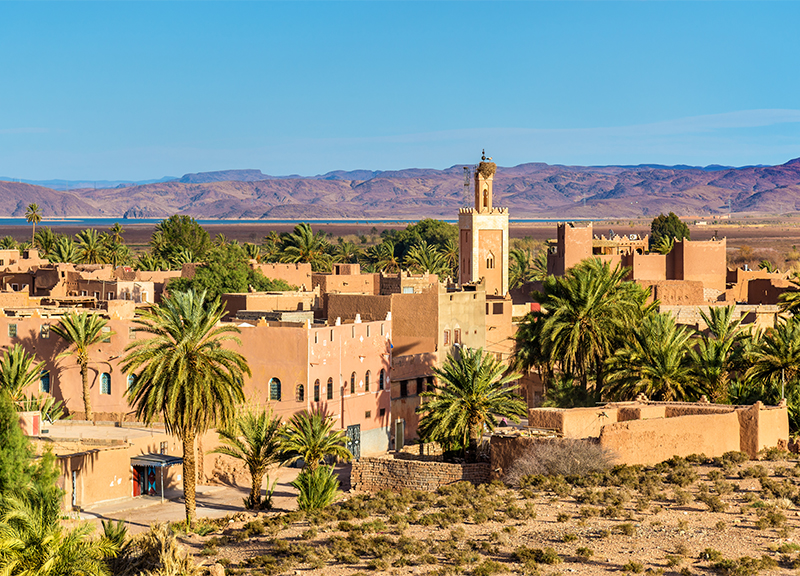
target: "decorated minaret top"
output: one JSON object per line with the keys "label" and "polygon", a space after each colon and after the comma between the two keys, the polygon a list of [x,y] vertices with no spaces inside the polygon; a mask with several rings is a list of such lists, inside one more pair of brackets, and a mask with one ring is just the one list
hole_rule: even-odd
{"label": "decorated minaret top", "polygon": [[484,149],[480,162],[477,167],[475,173],[475,210],[478,212],[493,212],[492,188],[493,182],[493,177],[496,171],[496,166],[491,157],[486,158]]}

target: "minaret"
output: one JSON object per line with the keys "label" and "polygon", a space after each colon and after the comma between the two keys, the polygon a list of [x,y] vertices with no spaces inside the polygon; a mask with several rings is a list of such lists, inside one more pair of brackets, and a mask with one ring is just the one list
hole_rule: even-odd
{"label": "minaret", "polygon": [[475,208],[462,208],[459,212],[460,241],[459,246],[459,276],[462,284],[485,279],[487,295],[504,296],[508,291],[508,250],[509,238],[508,231],[509,219],[508,208],[493,208],[493,177],[496,171],[496,164],[484,154],[475,172],[474,183]]}

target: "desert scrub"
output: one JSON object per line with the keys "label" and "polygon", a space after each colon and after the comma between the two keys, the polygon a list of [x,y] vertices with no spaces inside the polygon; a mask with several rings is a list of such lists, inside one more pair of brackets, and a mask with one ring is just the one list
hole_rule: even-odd
{"label": "desert scrub", "polygon": [[622,535],[623,534],[627,536],[633,536],[636,532],[636,527],[631,523],[623,523],[618,526],[618,529]]}
{"label": "desert scrub", "polygon": [[704,560],[717,561],[722,559],[724,557],[720,551],[710,548],[705,548],[699,555],[700,560]]}
{"label": "desert scrub", "polygon": [[535,548],[537,549],[521,546],[516,548],[512,556],[515,561],[523,563],[532,562],[543,564],[554,565],[563,561],[553,548],[548,548],[543,549]]}
{"label": "desert scrub", "polygon": [[771,447],[761,450],[758,455],[761,460],[776,461],[784,461],[788,459],[791,455],[790,453],[777,447]]}
{"label": "desert scrub", "polygon": [[782,499],[780,498],[792,499],[797,496],[797,491],[795,487],[790,481],[784,480],[776,480],[766,477],[759,477],[762,498],[768,498]]}
{"label": "desert scrub", "polygon": [[766,509],[761,509],[757,510],[757,513],[760,517],[756,524],[757,529],[762,530],[770,527],[775,528],[779,528],[785,525],[787,518],[786,516],[775,508],[770,508]]}
{"label": "desert scrub", "polygon": [[570,515],[566,513],[562,512],[561,512],[557,514],[556,521],[560,523],[568,522],[570,519]]}
{"label": "desert scrub", "polygon": [[503,564],[486,558],[482,563],[475,567],[472,571],[473,576],[490,576],[497,574],[508,572],[507,568]]}
{"label": "desert scrub", "polygon": [[579,509],[579,516],[582,518],[590,518],[599,516],[601,511],[597,508],[590,506],[584,506]]}
{"label": "desert scrub", "polygon": [[724,512],[728,506],[718,495],[711,494],[706,490],[700,490],[695,498],[707,505],[710,511],[715,512]]}
{"label": "desert scrub", "polygon": [[576,550],[576,556],[583,561],[587,561],[594,555],[594,551],[590,548],[586,547],[578,547]]}
{"label": "desert scrub", "polygon": [[769,476],[769,472],[764,466],[760,465],[755,465],[750,467],[741,469],[737,474],[742,478],[765,478]]}
{"label": "desert scrub", "polygon": [[773,569],[778,565],[775,560],[767,556],[763,556],[759,559],[748,557],[742,557],[738,559],[725,559],[716,561],[712,565],[712,569],[725,576],[756,576],[760,571]]}
{"label": "desert scrub", "polygon": [[635,573],[638,574],[644,572],[644,564],[631,560],[622,567],[623,572]]}
{"label": "desert scrub", "polygon": [[521,485],[521,480],[528,476],[540,475],[547,476],[578,477],[586,476],[594,472],[601,472],[610,468],[613,456],[610,452],[602,448],[596,443],[583,440],[560,439],[537,444],[532,447],[510,467],[503,480],[506,484],[516,487],[526,487]]}
{"label": "desert scrub", "polygon": [[567,543],[576,541],[578,538],[577,534],[573,533],[566,533],[562,535],[561,540],[562,542]]}

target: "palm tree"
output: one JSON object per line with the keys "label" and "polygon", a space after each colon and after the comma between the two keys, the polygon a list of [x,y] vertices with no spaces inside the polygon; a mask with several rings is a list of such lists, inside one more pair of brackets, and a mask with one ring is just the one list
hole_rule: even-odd
{"label": "palm tree", "polygon": [[745,374],[749,379],[757,384],[764,386],[765,390],[781,391],[784,397],[798,393],[798,378],[800,378],[800,319],[794,317],[788,320],[779,320],[775,327],[766,331],[761,337],[755,340],[752,355],[752,364]]}
{"label": "palm tree", "polygon": [[0,519],[0,565],[3,575],[14,576],[102,576],[111,575],[107,561],[117,555],[118,547],[106,538],[89,539],[93,526],[87,522],[67,531],[61,523],[58,492],[35,485],[27,490],[25,495],[12,495],[5,498]]}
{"label": "palm tree", "polygon": [[80,232],[76,235],[80,262],[86,264],[102,264],[106,262],[106,247],[100,234],[94,229],[87,229]]}
{"label": "palm tree", "polygon": [[218,430],[221,445],[211,452],[223,454],[242,461],[246,464],[251,476],[251,494],[245,501],[246,508],[253,509],[271,508],[271,492],[269,486],[269,477],[267,477],[268,490],[266,501],[262,505],[261,489],[264,477],[269,466],[281,462],[281,446],[279,434],[282,419],[273,416],[271,411],[263,409],[259,411],[252,408],[238,414],[229,428]]}
{"label": "palm tree", "polygon": [[530,280],[535,281],[543,281],[548,277],[547,260],[547,251],[543,249],[537,252],[532,261],[531,268]]}
{"label": "palm tree", "polygon": [[741,344],[746,336],[740,327],[741,319],[733,319],[734,305],[723,307],[711,307],[708,314],[700,310],[701,316],[709,328],[709,335],[702,334],[696,347],[690,350],[691,356],[694,364],[693,369],[694,374],[701,384],[710,393],[713,402],[724,402],[727,398],[727,394],[734,374],[742,359],[742,348]]}
{"label": "palm tree", "polygon": [[313,232],[310,225],[306,223],[296,225],[292,233],[285,233],[281,235],[282,250],[280,257],[280,262],[293,263],[304,262],[311,263],[313,271],[320,271],[329,269],[331,258],[328,252],[329,244],[323,231]]}
{"label": "palm tree", "polygon": [[255,244],[247,242],[243,246],[244,251],[247,257],[252,260],[256,260],[257,262],[261,262],[262,252],[261,247]]}
{"label": "palm tree", "polygon": [[8,235],[0,239],[0,249],[17,249],[19,245],[13,237]]}
{"label": "palm tree", "polygon": [[361,253],[358,247],[351,241],[341,241],[336,246],[334,250],[334,262],[341,263],[347,263],[357,261],[357,260]]}
{"label": "palm tree", "polygon": [[450,270],[449,274],[451,278],[458,278],[459,270],[459,255],[460,251],[457,243],[453,238],[448,238],[442,246],[441,244],[441,252]]}
{"label": "palm tree", "polygon": [[32,245],[35,241],[35,228],[37,223],[41,222],[42,218],[42,214],[41,209],[36,203],[32,203],[28,205],[25,215],[27,222],[32,223],[33,230],[32,233]]}
{"label": "palm tree", "polygon": [[336,420],[332,416],[321,410],[309,412],[305,411],[294,415],[281,432],[281,440],[285,463],[291,463],[302,458],[305,467],[313,472],[327,456],[333,456],[349,462],[353,456],[346,446],[347,440],[343,430],[332,430]]}
{"label": "palm tree", "polygon": [[653,247],[653,251],[659,253],[663,255],[667,255],[673,250],[675,243],[675,236],[662,236],[658,241]]}
{"label": "palm tree", "polygon": [[398,272],[401,268],[401,263],[400,259],[396,254],[395,244],[390,240],[386,240],[370,248],[367,252],[366,257],[370,262],[374,263],[377,270],[384,272]]}
{"label": "palm tree", "polygon": [[483,349],[472,350],[467,348],[460,348],[456,356],[448,355],[443,367],[433,370],[437,380],[434,391],[424,392],[421,397],[429,399],[418,408],[418,413],[422,414],[419,426],[421,438],[447,443],[454,439],[460,443],[471,461],[476,459],[478,443],[485,429],[491,432],[497,425],[497,417],[507,417],[516,422],[527,413],[527,405],[509,385],[520,376],[514,373],[507,373],[504,365]]}
{"label": "palm tree", "polygon": [[113,331],[105,331],[107,320],[96,314],[92,314],[85,312],[71,312],[62,317],[61,322],[52,328],[53,332],[66,341],[68,348],[56,357],[60,358],[74,355],[79,366],[81,375],[83,399],[86,420],[92,421],[94,416],[91,406],[88,377],[88,368],[90,360],[89,354],[91,347],[115,334]]}
{"label": "palm tree", "polygon": [[515,288],[530,280],[532,276],[531,259],[531,254],[529,250],[517,249],[511,249],[509,252],[509,284],[510,288]]}
{"label": "palm tree", "polygon": [[183,483],[187,524],[192,526],[195,519],[196,468],[195,439],[214,426],[226,427],[234,416],[236,406],[243,401],[243,376],[251,374],[246,359],[240,354],[222,345],[227,342],[241,343],[234,334],[240,331],[235,325],[220,323],[225,311],[219,300],[207,301],[205,292],[189,291],[175,293],[134,321],[138,325],[137,333],[151,334],[150,338],[135,341],[127,346],[121,369],[128,373],[137,373],[137,378],[127,393],[128,402],[135,407],[136,417],[149,424],[159,415],[163,417],[168,433],[176,435],[183,441]]}
{"label": "palm tree", "polygon": [[41,252],[43,256],[47,257],[54,248],[58,240],[58,236],[48,227],[41,228],[34,236],[34,244]]}
{"label": "palm tree", "polygon": [[157,271],[165,269],[165,264],[161,259],[161,258],[151,252],[146,252],[139,255],[134,265],[136,270],[147,271]]}
{"label": "palm tree", "polygon": [[640,393],[653,400],[670,401],[696,401],[705,391],[693,375],[689,352],[690,331],[684,326],[677,326],[672,315],[665,313],[655,313],[646,316],[633,331],[625,345],[608,360],[608,372],[603,389],[603,396],[616,400],[632,400]]}
{"label": "palm tree", "polygon": [[800,310],[800,277],[794,275],[790,280],[791,288],[779,295],[779,307],[782,312],[788,312],[796,316]]}
{"label": "palm tree", "polygon": [[110,228],[109,232],[109,236],[113,244],[123,244],[123,236],[124,230],[121,225],[117,222]]}
{"label": "palm tree", "polygon": [[35,355],[29,353],[19,344],[14,344],[10,349],[4,352],[0,365],[0,389],[5,389],[15,402],[23,399],[25,389],[39,382],[44,363],[35,363]]}
{"label": "palm tree", "polygon": [[645,304],[649,293],[634,283],[624,281],[628,270],[618,266],[612,269],[609,264],[598,259],[591,259],[581,262],[562,277],[550,276],[544,281],[542,293],[534,293],[534,298],[543,306],[544,312],[527,315],[522,324],[539,320],[543,324],[532,333],[538,337],[533,341],[517,341],[517,347],[539,347],[548,358],[551,366],[560,368],[562,372],[574,375],[585,392],[589,387],[589,381],[594,378],[598,387],[602,388],[603,371],[606,360],[624,339],[625,334],[647,313],[654,308]]}
{"label": "palm tree", "polygon": [[72,238],[65,236],[60,236],[48,255],[48,259],[52,262],[75,263],[80,259],[80,254]]}
{"label": "palm tree", "polygon": [[439,252],[435,246],[428,244],[426,241],[422,240],[409,249],[403,261],[405,266],[419,273],[425,272],[439,275],[440,278],[450,272],[446,259],[441,252]]}

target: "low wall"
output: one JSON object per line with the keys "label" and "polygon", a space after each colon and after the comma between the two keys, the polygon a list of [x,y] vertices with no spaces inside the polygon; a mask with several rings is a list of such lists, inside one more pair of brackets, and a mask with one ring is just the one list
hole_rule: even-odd
{"label": "low wall", "polygon": [[631,464],[653,465],[675,456],[684,456],[703,453],[709,456],[719,456],[726,452],[740,450],[740,428],[739,417],[736,412],[731,411],[726,413],[716,414],[682,416],[679,421],[673,418],[659,419],[635,420],[614,423],[604,426],[600,434],[600,445],[616,454],[618,464]]}
{"label": "low wall", "polygon": [[533,408],[528,410],[528,425],[533,428],[553,430],[568,438],[598,437],[603,426],[618,421],[617,407],[606,406],[599,408],[575,408],[569,409],[547,408]]}
{"label": "low wall", "polygon": [[469,481],[476,484],[486,482],[489,477],[490,467],[489,463],[460,464],[402,459],[389,457],[365,457],[353,463],[351,473],[351,487],[357,491],[377,492],[383,490],[397,491],[405,489],[428,491],[435,491],[441,486],[461,481]]}

